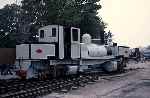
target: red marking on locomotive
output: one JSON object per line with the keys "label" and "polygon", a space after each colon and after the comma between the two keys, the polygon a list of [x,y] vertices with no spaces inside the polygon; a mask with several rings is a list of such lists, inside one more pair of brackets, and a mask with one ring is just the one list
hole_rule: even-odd
{"label": "red marking on locomotive", "polygon": [[36,52],[40,54],[41,53],[43,52],[42,49],[37,49]]}

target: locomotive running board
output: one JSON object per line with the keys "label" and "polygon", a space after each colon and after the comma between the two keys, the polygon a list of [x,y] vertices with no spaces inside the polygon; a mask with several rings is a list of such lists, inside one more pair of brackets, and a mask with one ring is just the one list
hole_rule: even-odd
{"label": "locomotive running board", "polygon": [[85,58],[87,59],[83,58],[81,59],[77,59],[63,60],[52,60],[48,61],[50,62],[50,65],[57,65],[62,64],[60,65],[65,64],[63,65],[68,64],[82,65],[88,65],[101,64],[105,62],[109,61],[115,58],[114,56],[105,56],[103,57],[97,57],[97,60],[96,58],[94,59],[87,58],[89,59]]}

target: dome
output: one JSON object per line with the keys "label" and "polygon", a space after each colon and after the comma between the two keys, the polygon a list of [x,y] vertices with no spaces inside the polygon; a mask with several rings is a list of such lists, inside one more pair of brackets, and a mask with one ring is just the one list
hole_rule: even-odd
{"label": "dome", "polygon": [[91,38],[90,34],[83,34],[82,39],[82,43],[86,43],[87,44],[91,43]]}

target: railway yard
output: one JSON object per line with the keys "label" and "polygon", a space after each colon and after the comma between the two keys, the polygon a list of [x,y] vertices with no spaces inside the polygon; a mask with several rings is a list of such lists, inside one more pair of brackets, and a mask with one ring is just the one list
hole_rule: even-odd
{"label": "railway yard", "polygon": [[[144,36],[141,25],[134,28],[132,25],[130,28],[128,22],[121,20],[121,25],[118,25],[120,15],[118,16],[118,12],[126,12],[120,8],[115,12],[111,9],[110,13],[116,14],[115,17],[110,17],[110,22],[116,17],[117,21],[113,21],[118,24],[114,27],[108,24],[103,20],[99,11],[103,6],[103,0],[30,0],[7,0],[14,2],[11,4],[7,4],[0,9],[0,17],[1,15],[0,24],[0,98],[150,98],[150,50],[149,39],[146,35],[147,29]],[[131,18],[135,19],[136,18],[129,15],[137,11],[132,11],[130,14],[125,14],[130,16],[120,19]],[[121,4],[116,1],[112,4]],[[136,4],[133,1],[128,3],[133,3],[131,6]],[[137,19],[143,23],[140,18],[146,19],[142,17]],[[141,31],[141,34],[136,35],[139,31]],[[137,24],[133,22],[134,27]],[[143,9],[145,11],[145,4]],[[126,24],[123,27],[122,24]],[[136,29],[140,27],[140,30]],[[136,37],[138,41],[135,41]]]}
{"label": "railway yard", "polygon": [[[92,37],[90,34],[86,34],[80,35],[80,28],[60,26],[61,25],[50,25],[39,28],[38,34],[40,35],[38,38],[38,42],[34,43],[21,43],[16,45],[15,51],[11,51],[11,56],[6,55],[7,51],[1,53],[1,57],[6,56],[5,58],[8,62],[0,62],[2,64],[0,68],[1,72],[0,81],[0,98],[34,98],[41,97],[45,98],[46,97],[51,98],[55,97],[60,98],[83,97],[87,98],[88,97],[106,97],[110,93],[119,89],[119,88],[123,88],[130,84],[129,80],[130,76],[134,81],[139,78],[133,79],[138,73],[143,72],[148,69],[148,62],[143,63],[139,63],[141,53],[138,48],[134,53],[136,55],[130,58],[130,47],[124,46],[118,46],[117,43],[107,42],[109,44],[100,44],[92,42]],[[125,80],[128,80],[129,84],[126,84]],[[135,59],[135,62],[132,61]],[[7,50],[9,51],[13,49]]]}
{"label": "railway yard", "polygon": [[150,87],[149,89],[150,83],[150,62],[140,63],[130,62],[126,68],[124,72],[118,73],[111,73],[107,74],[103,72],[83,75],[56,79],[38,80],[34,79],[26,80],[1,80],[0,83],[0,98],[37,98],[35,97],[42,98],[150,98],[150,93],[149,95]]}

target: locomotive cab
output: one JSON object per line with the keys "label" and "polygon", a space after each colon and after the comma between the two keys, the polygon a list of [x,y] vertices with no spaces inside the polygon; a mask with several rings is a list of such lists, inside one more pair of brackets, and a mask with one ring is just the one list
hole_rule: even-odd
{"label": "locomotive cab", "polygon": [[55,57],[58,59],[75,59],[80,58],[80,30],[79,28],[69,27],[66,28],[62,26],[58,25],[50,25],[40,28],[38,32],[39,36],[38,41],[43,43],[47,43],[55,45]]}

